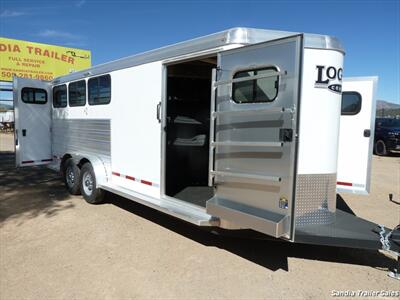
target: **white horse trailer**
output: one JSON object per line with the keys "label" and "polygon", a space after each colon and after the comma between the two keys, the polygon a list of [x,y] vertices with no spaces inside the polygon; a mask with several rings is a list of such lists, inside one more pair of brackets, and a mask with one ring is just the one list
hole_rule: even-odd
{"label": "white horse trailer", "polygon": [[294,242],[378,249],[398,249],[393,238],[397,233],[337,209],[336,192],[368,193],[374,129],[375,100],[377,77],[343,79],[344,50],[337,38],[321,35],[242,28],[228,30],[132,56],[60,77],[50,82],[19,78],[14,78],[14,93],[16,124],[16,165],[20,167],[46,164],[62,172],[68,190],[73,194],[81,194],[90,203],[102,202],[103,191],[109,191],[200,226],[213,226],[228,229],[251,229],[270,236]]}

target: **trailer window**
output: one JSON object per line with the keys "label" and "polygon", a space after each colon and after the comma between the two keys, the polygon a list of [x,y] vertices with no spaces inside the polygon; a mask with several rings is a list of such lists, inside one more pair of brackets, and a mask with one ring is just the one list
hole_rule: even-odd
{"label": "trailer window", "polygon": [[69,106],[73,107],[80,106],[85,106],[86,102],[86,83],[84,79],[80,81],[70,83],[68,88],[69,100]]}
{"label": "trailer window", "polygon": [[33,88],[23,88],[21,92],[21,97],[23,102],[30,104],[43,104],[47,103],[47,91],[43,89]]}
{"label": "trailer window", "polygon": [[357,92],[353,92],[349,91],[350,92],[343,92],[342,94],[342,98],[341,115],[354,115],[358,114],[361,110],[362,103],[362,99],[361,95]]}
{"label": "trailer window", "polygon": [[111,99],[111,79],[110,75],[104,75],[98,77],[90,78],[88,82],[88,88],[89,104],[92,105],[101,105],[110,103]]}
{"label": "trailer window", "polygon": [[57,86],[53,88],[53,107],[55,108],[59,108],[66,107],[67,105],[67,88],[65,84],[63,85]]}
{"label": "trailer window", "polygon": [[237,72],[233,77],[233,79],[243,78],[252,76],[261,75],[270,75],[272,76],[263,78],[255,79],[250,79],[245,81],[233,83],[232,88],[232,98],[235,102],[240,103],[251,103],[268,102],[272,102],[276,98],[278,93],[279,79],[278,75],[274,76],[273,74],[279,71],[274,67],[270,67],[266,68],[250,70]]}

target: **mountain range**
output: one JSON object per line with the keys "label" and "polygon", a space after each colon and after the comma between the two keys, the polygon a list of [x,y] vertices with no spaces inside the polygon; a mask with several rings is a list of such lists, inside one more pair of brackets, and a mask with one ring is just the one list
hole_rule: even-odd
{"label": "mountain range", "polygon": [[400,104],[390,102],[382,100],[377,100],[376,107],[376,116],[379,117],[393,117],[400,116]]}
{"label": "mountain range", "polygon": [[396,109],[400,108],[400,104],[395,103],[382,100],[377,100],[376,108],[377,110],[382,109]]}
{"label": "mountain range", "polygon": [[0,111],[12,110],[13,109],[13,105],[11,104],[0,102]]}

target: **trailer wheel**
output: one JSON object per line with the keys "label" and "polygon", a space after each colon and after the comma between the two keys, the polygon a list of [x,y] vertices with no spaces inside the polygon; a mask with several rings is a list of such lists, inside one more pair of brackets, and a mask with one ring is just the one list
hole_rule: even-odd
{"label": "trailer wheel", "polygon": [[82,166],[81,171],[81,177],[80,184],[81,192],[83,197],[88,203],[93,204],[98,204],[102,202],[104,198],[104,191],[98,188],[96,188],[96,180],[94,171],[92,166],[91,163],[87,162]]}
{"label": "trailer wheel", "polygon": [[388,154],[386,146],[383,140],[380,140],[376,141],[374,149],[375,149],[375,153],[380,156],[384,156]]}
{"label": "trailer wheel", "polygon": [[79,195],[81,194],[80,187],[80,174],[81,172],[79,168],[70,157],[64,164],[64,168],[63,172],[64,182],[69,193],[73,195]]}

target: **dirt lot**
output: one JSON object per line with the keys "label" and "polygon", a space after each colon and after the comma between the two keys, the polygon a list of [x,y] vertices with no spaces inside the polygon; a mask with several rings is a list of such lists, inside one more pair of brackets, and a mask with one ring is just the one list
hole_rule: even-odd
{"label": "dirt lot", "polygon": [[[253,299],[276,298],[329,298],[333,290],[399,290],[399,282],[387,277],[385,271],[395,263],[391,258],[377,252],[371,251],[289,244],[282,242],[253,240],[216,236],[200,229],[117,196],[109,195],[107,204],[94,206],[84,202],[82,198],[68,195],[59,177],[54,173],[44,168],[18,170],[14,168],[13,153],[4,151],[10,149],[11,136],[1,135],[0,140],[0,213],[0,299],[167,299]],[[370,196],[342,195],[346,202],[358,216],[392,227],[398,223],[400,214],[399,206],[388,201],[388,194],[393,192],[395,200],[399,201],[400,157],[373,157],[372,192]]]}

